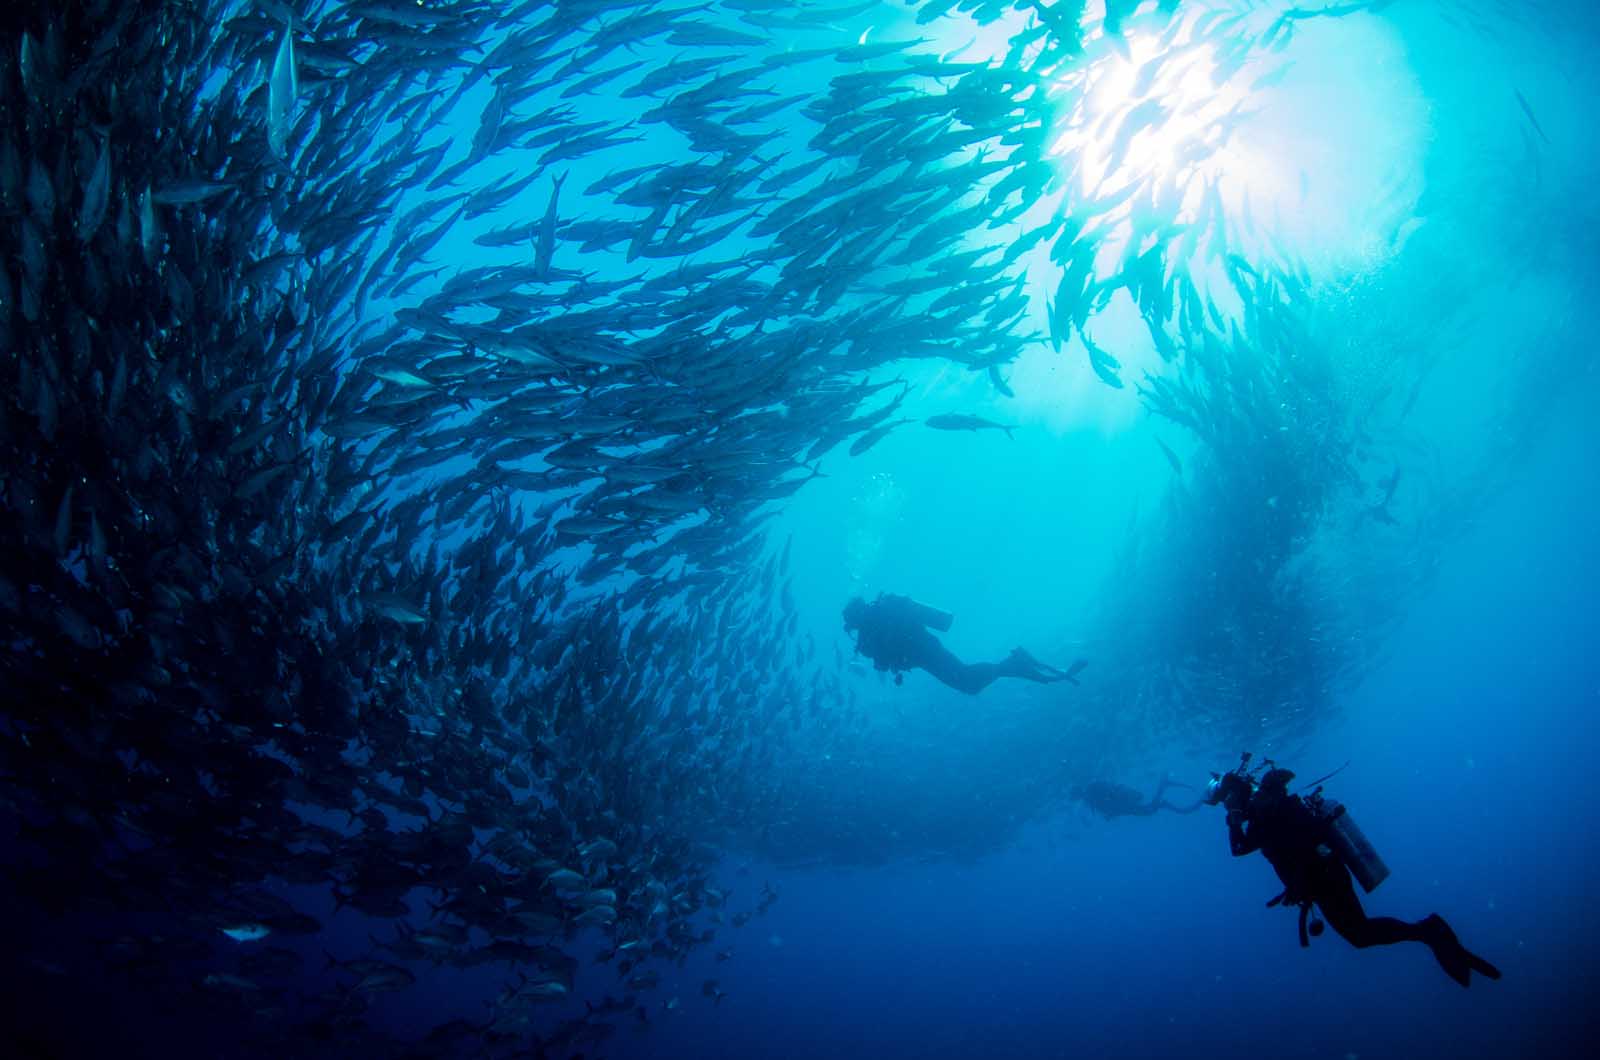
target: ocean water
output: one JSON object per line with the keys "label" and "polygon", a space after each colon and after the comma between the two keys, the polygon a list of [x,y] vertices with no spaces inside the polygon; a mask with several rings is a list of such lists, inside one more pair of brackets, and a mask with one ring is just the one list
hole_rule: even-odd
{"label": "ocean water", "polygon": [[[1073,809],[1032,824],[1005,849],[971,862],[908,864],[850,872],[753,870],[785,893],[762,927],[770,938],[740,948],[740,994],[670,1027],[637,1042],[624,1056],[1181,1056],[1208,1049],[1261,1049],[1284,1057],[1580,1056],[1593,1036],[1595,836],[1582,815],[1565,813],[1592,761],[1600,680],[1594,652],[1596,481],[1593,463],[1578,457],[1593,436],[1583,409],[1570,405],[1495,504],[1441,553],[1435,581],[1391,637],[1389,659],[1349,692],[1343,719],[1309,740],[1293,764],[1319,772],[1352,762],[1328,787],[1349,806],[1394,873],[1364,902],[1369,913],[1413,919],[1439,911],[1467,944],[1497,963],[1505,979],[1460,990],[1420,945],[1357,951],[1329,932],[1300,950],[1291,913],[1263,907],[1279,884],[1260,857],[1230,858],[1220,810],[1107,822]],[[1163,762],[1131,766],[1127,779],[1152,791]],[[684,994],[719,968],[702,962],[679,979]],[[954,704],[964,726],[984,723],[981,707]]]}
{"label": "ocean water", "polygon": [[[1586,787],[1600,740],[1599,220],[1594,12],[1575,2],[1194,0],[1088,5],[722,3],[530,5],[508,26],[486,7],[434,5],[307,3],[216,4],[197,17],[234,46],[172,45],[203,100],[241,101],[171,130],[143,114],[43,119],[62,82],[36,75],[60,12],[24,11],[6,37],[5,149],[23,160],[6,209],[6,507],[3,864],[16,955],[0,984],[21,1055],[1110,1058],[1263,1051],[1286,1060],[1587,1055],[1595,1038],[1597,833]],[[1070,793],[1089,781],[1200,787],[1247,751],[1327,781],[1393,870],[1365,907],[1411,921],[1436,911],[1504,976],[1460,989],[1419,944],[1356,950],[1329,930],[1303,949],[1263,857],[1231,858],[1221,809],[1102,819]],[[900,592],[955,614],[943,643],[964,661],[1000,659],[1019,645],[1057,667],[1084,660],[1079,685],[1001,681],[967,696],[914,669],[897,682],[859,655],[840,618],[848,599]],[[273,601],[311,599],[316,633],[258,623],[232,640],[232,658],[289,660],[210,699],[173,692],[216,662],[208,625],[105,590],[106,571],[153,570],[174,551],[204,557],[160,577],[187,602],[234,599],[230,557]],[[647,118],[616,86],[708,54],[771,64],[713,114],[795,97],[761,147],[719,154]],[[445,25],[488,49],[563,17],[581,48],[639,13],[754,43],[654,36],[589,61],[473,78],[473,59],[407,83],[382,71],[451,48]],[[1018,68],[1049,73],[982,137],[911,164],[874,107]],[[702,247],[674,246],[713,224],[683,212],[594,250],[582,225],[643,223],[604,177],[718,160],[746,221]],[[559,914],[560,996],[516,999],[536,961],[471,959],[491,938],[474,893]],[[503,436],[542,442],[459,517],[414,508],[362,538],[339,515],[443,491]],[[628,508],[548,475],[589,415],[600,462],[680,473],[652,496],[693,511]],[[495,419],[463,383],[374,378],[462,351],[571,404]],[[123,334],[151,344],[128,397],[189,407],[143,440],[100,431]],[[479,149],[503,85],[524,137],[583,120],[637,139],[538,164],[548,146]],[[215,505],[160,549],[142,534],[158,491],[126,469],[147,458]],[[1016,196],[940,196],[1019,141],[1049,145]],[[764,292],[689,280],[669,299],[582,297],[584,283],[629,285],[717,261]],[[228,182],[190,202],[133,147],[141,131],[194,146],[194,177]],[[353,677],[349,723],[299,673],[302,634]],[[973,64],[907,88],[869,79],[856,97],[833,78],[906,59]],[[340,82],[401,85],[326,154]],[[458,276],[545,257],[515,313]],[[616,345],[591,351],[509,342],[512,324],[565,320]],[[1056,219],[1069,225],[1007,261],[994,312],[970,248],[1007,247]],[[482,217],[407,212],[522,177],[527,189]],[[876,183],[942,192],[824,214],[830,190]],[[416,783],[423,817],[382,801],[443,733],[460,739]],[[99,260],[103,274],[161,277],[126,300],[92,300],[74,276]],[[117,145],[107,220],[87,234],[97,135]],[[614,923],[584,923],[555,866],[611,891]],[[383,249],[450,218],[435,247],[376,284]],[[265,329],[219,356],[203,329],[222,304]],[[1042,26],[1081,9],[1082,51],[1041,58]],[[892,258],[920,221],[971,210],[921,257]],[[274,65],[290,11],[302,81],[281,105]],[[415,122],[434,169],[395,168],[384,146]],[[321,403],[312,379],[267,397],[323,346],[337,398]],[[638,532],[626,555],[678,550],[657,587],[607,547]],[[290,424],[256,438],[212,405],[235,386],[251,416]],[[141,298],[180,299],[186,278],[192,317],[147,329]],[[340,34],[372,44],[360,73],[315,51]],[[449,558],[486,547],[503,568],[469,585]],[[329,252],[311,255],[307,201],[340,223]],[[611,64],[638,64],[550,111],[558,91]],[[142,215],[155,186],[166,251],[139,250]],[[438,404],[380,429],[369,421],[419,389]],[[443,923],[462,937],[424,957],[398,948]],[[286,246],[285,281],[254,287],[252,262]],[[413,857],[392,852],[478,812],[464,832]],[[858,61],[771,58],[914,41]],[[511,522],[547,529],[538,549],[500,550]],[[700,404],[687,427],[650,420],[684,392]],[[317,790],[318,769],[337,761],[361,796]],[[507,720],[503,731],[468,709],[473,680]],[[260,939],[223,936],[245,908],[271,927]],[[383,189],[344,216],[326,187]],[[807,159],[821,168],[771,190],[757,180]],[[527,228],[509,248],[475,243],[492,225]],[[886,156],[838,139],[852,130],[887,138]],[[297,954],[273,971],[246,962],[271,946]],[[283,738],[328,731],[332,759]],[[268,578],[255,553],[307,556]],[[763,230],[759,218],[786,209],[810,226]],[[951,413],[988,421],[970,432],[926,425]],[[363,892],[396,898],[398,909],[348,907]],[[428,175],[471,156],[443,194]],[[326,294],[356,262],[361,293]],[[851,444],[892,419],[906,420],[857,454]],[[763,506],[755,490],[815,475]],[[85,619],[73,592],[114,602]],[[833,387],[884,387],[836,406]],[[520,834],[521,863],[491,845]]]}

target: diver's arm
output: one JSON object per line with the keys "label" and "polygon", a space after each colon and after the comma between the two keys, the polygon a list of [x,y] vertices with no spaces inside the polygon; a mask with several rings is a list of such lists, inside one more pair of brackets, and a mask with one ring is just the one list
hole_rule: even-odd
{"label": "diver's arm", "polygon": [[1261,845],[1246,834],[1244,812],[1237,810],[1229,810],[1227,815],[1230,849],[1233,856],[1245,856],[1258,850]]}

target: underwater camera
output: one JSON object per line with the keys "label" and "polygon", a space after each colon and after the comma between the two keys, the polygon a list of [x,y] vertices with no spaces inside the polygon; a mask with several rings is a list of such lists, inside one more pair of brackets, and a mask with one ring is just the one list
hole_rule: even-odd
{"label": "underwater camera", "polygon": [[[1229,772],[1222,774],[1213,773],[1206,789],[1205,799],[1206,805],[1216,805],[1225,801],[1233,791],[1237,790],[1247,797],[1252,794],[1258,785],[1252,773],[1252,752],[1243,752],[1239,765]],[[1273,765],[1269,758],[1261,764],[1269,769]]]}

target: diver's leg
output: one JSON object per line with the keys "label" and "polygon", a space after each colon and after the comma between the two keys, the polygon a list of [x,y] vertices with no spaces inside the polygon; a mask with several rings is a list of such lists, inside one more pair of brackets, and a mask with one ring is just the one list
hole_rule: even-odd
{"label": "diver's leg", "polygon": [[1337,863],[1318,875],[1316,900],[1330,925],[1345,939],[1358,948],[1412,941],[1425,942],[1447,975],[1464,987],[1469,985],[1471,972],[1475,971],[1492,979],[1499,979],[1500,973],[1493,965],[1466,950],[1442,918],[1434,914],[1414,924],[1389,917],[1368,917],[1362,908],[1349,872],[1343,865]]}
{"label": "diver's leg", "polygon": [[941,644],[935,641],[923,647],[917,665],[946,685],[965,694],[977,694],[1002,675],[999,665],[989,663],[965,664]]}
{"label": "diver's leg", "polygon": [[962,683],[955,686],[960,690],[972,694],[980,692],[1000,677],[1005,676],[1000,666],[991,663],[964,664]]}
{"label": "diver's leg", "polygon": [[1409,941],[1423,941],[1423,934],[1417,926],[1389,917],[1368,917],[1356,895],[1350,872],[1341,864],[1335,864],[1318,874],[1315,900],[1330,925],[1339,935],[1358,948]]}
{"label": "diver's leg", "polygon": [[1175,813],[1184,815],[1192,813],[1200,809],[1205,805],[1204,800],[1199,800],[1191,805],[1184,807],[1180,807],[1161,798],[1158,805]]}

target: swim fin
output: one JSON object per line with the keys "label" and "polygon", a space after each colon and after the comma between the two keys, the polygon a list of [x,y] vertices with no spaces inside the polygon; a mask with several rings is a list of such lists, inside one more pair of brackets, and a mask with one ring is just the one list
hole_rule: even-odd
{"label": "swim fin", "polygon": [[1462,952],[1466,952],[1473,971],[1491,980],[1500,980],[1502,975],[1498,968],[1486,960],[1467,951]]}
{"label": "swim fin", "polygon": [[1060,678],[1053,677],[1045,666],[1019,645],[1008,655],[1006,661],[1011,668],[1011,675],[1038,682],[1046,683]]}
{"label": "swim fin", "polygon": [[1464,987],[1470,986],[1471,973],[1475,972],[1492,980],[1501,979],[1501,973],[1494,965],[1465,949],[1451,928],[1438,914],[1431,914],[1417,925],[1423,930],[1422,940],[1428,944],[1441,967],[1450,977]]}
{"label": "swim fin", "polygon": [[1065,680],[1076,684],[1075,673],[1083,666],[1080,662],[1067,672],[1040,661],[1022,647],[1016,647],[1007,658],[1008,663],[1020,668],[1016,675],[1041,683],[1052,683]]}

